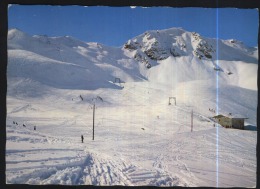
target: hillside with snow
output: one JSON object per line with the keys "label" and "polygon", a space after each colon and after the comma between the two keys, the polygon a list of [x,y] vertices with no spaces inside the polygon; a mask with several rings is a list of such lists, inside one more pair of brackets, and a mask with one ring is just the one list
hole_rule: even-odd
{"label": "hillside with snow", "polygon": [[[256,145],[257,137],[256,128],[258,51],[258,47],[248,47],[241,42],[234,39],[226,40],[206,38],[194,32],[188,32],[178,27],[164,30],[148,31],[127,41],[120,47],[111,47],[93,42],[83,42],[70,36],[58,37],[51,37],[40,35],[31,36],[17,29],[8,30],[7,100],[6,135],[6,183],[11,184],[111,185],[139,186],[143,185],[160,186],[187,186],[252,187],[256,186]],[[227,129],[217,124],[212,117],[218,114],[230,114],[236,117],[245,117],[245,130]],[[94,105],[95,103],[95,140],[92,141]],[[81,143],[80,135],[84,135],[84,143]],[[169,106],[169,97],[175,97],[176,103],[172,98]],[[193,119],[190,118],[193,110]],[[191,133],[191,120],[193,127]]]}

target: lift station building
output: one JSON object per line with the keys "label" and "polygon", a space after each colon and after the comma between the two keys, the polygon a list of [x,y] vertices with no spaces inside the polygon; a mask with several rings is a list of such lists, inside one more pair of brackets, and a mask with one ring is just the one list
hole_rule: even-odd
{"label": "lift station building", "polygon": [[249,118],[239,117],[235,117],[231,116],[233,117],[222,115],[221,114],[213,117],[216,121],[216,122],[226,128],[229,128],[242,129],[243,131],[244,127],[244,120]]}

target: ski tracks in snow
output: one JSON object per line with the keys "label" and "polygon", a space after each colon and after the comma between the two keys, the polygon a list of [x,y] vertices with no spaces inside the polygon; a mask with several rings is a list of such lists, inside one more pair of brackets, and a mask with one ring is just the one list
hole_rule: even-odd
{"label": "ski tracks in snow", "polygon": [[179,184],[179,179],[176,177],[171,177],[168,173],[164,171],[154,170],[150,170],[141,168],[141,167],[132,166],[128,168],[126,172],[125,172],[133,185],[138,186],[146,185],[151,186],[175,186]]}
{"label": "ski tracks in snow", "polygon": [[109,156],[98,151],[93,152],[88,149],[85,149],[85,145],[77,144],[69,138],[58,138],[42,134],[38,132],[29,130],[29,129],[17,126],[12,126],[8,123],[7,128],[7,145],[8,147],[6,151],[6,172],[7,178],[6,183],[11,184],[50,184],[73,185],[96,185],[109,186],[113,185],[134,186],[148,185],[153,186],[170,186],[179,185],[180,181],[179,178],[170,176],[168,173],[162,170],[153,169],[151,170],[143,168],[139,165],[134,165],[128,160],[126,161],[122,156]]}
{"label": "ski tracks in snow", "polygon": [[116,159],[102,158],[105,157],[96,154],[85,151],[80,153],[79,153],[74,157],[70,159],[67,158],[66,162],[62,164],[55,164],[55,161],[50,159],[49,161],[53,161],[52,165],[44,165],[36,167],[22,167],[19,169],[11,169],[7,170],[9,176],[7,182],[13,184],[51,184],[74,185],[94,185],[109,186],[113,185],[132,186],[148,185],[155,186],[172,186],[178,184],[178,178],[173,178],[161,171],[147,170],[124,161],[120,159]]}
{"label": "ski tracks in snow", "polygon": [[[198,186],[198,180],[191,171],[188,167],[181,159],[185,152],[182,151],[180,154],[180,150],[181,151],[184,144],[184,142],[173,141],[168,144],[165,147],[161,148],[161,152],[158,153],[158,155],[153,164],[154,168],[160,172],[164,174],[168,174],[170,178],[174,178],[175,180],[174,186],[194,187]],[[165,151],[169,153],[165,154],[164,153]],[[174,145],[174,151],[172,151],[173,147]]]}

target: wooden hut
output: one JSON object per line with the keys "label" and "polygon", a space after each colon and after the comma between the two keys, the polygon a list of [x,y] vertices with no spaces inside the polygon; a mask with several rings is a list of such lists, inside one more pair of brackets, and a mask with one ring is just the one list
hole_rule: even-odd
{"label": "wooden hut", "polygon": [[221,114],[213,117],[217,122],[218,123],[224,127],[227,128],[244,129],[244,120],[249,118],[235,116],[229,116],[221,115]]}

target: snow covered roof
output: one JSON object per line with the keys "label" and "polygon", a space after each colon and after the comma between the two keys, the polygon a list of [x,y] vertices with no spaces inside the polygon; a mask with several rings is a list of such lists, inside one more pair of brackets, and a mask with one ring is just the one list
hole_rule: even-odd
{"label": "snow covered roof", "polygon": [[248,118],[240,114],[233,114],[235,115],[231,114],[223,114],[225,115],[220,114],[213,117],[214,118],[220,118],[225,117],[232,118],[233,120],[233,118],[248,119]]}
{"label": "snow covered roof", "polygon": [[213,116],[213,118],[219,118],[226,117],[220,114],[216,116]]}

